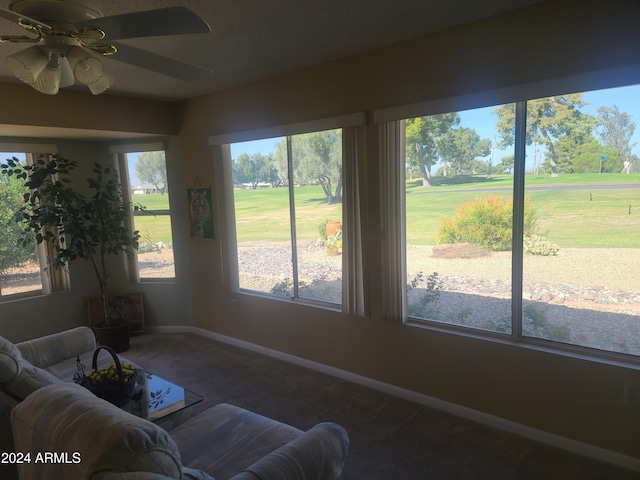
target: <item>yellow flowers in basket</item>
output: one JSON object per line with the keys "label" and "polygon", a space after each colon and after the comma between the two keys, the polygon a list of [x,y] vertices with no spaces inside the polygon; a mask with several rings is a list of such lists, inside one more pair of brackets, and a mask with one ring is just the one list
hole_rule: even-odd
{"label": "yellow flowers in basket", "polygon": [[[131,362],[121,362],[114,351],[110,347],[104,346],[99,346],[94,352],[92,365],[92,369],[87,376],[79,356],[77,358],[77,371],[74,377],[74,382],[92,391],[95,395],[108,401],[120,407],[126,404],[132,396],[136,383],[137,374],[136,370]],[[113,359],[106,368],[97,368],[97,357],[100,350],[105,350],[111,355]]]}
{"label": "yellow flowers in basket", "polygon": [[[87,377],[94,386],[109,384],[116,384],[120,382],[120,379],[115,361],[112,360],[109,365],[105,368],[95,370],[91,370]],[[132,363],[122,363],[121,367],[124,384],[131,382],[136,373]]]}

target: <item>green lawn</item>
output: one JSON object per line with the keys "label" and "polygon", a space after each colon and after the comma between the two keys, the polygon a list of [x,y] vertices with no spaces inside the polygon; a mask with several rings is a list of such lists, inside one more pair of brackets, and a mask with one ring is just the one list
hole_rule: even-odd
{"label": "green lawn", "polygon": [[[527,175],[525,179],[525,196],[531,200],[531,204],[537,215],[538,232],[563,247],[640,247],[640,188],[626,188],[622,185],[611,189],[602,189],[588,186],[589,184],[610,183],[639,183],[639,175],[609,174],[575,174],[552,178],[547,175]],[[484,177],[473,177],[445,179],[437,178],[432,187],[422,187],[419,181],[407,181],[407,240],[409,244],[435,245],[437,231],[442,220],[453,215],[459,204],[492,195],[499,195],[506,199],[511,199],[511,189],[513,177],[506,175],[488,180]],[[581,186],[577,189],[541,190],[527,188],[556,185]]]}
{"label": "green lawn", "polygon": [[[550,190],[528,189],[526,194],[537,214],[538,231],[563,247],[627,247],[640,248],[640,188],[619,187],[608,189],[589,187],[595,183],[640,183],[640,176],[619,174],[575,174],[552,178],[547,175],[526,175],[526,187],[569,185],[580,185],[580,189]],[[490,195],[499,195],[510,199],[513,176],[502,175],[487,179],[483,176],[436,177],[429,188],[422,187],[419,180],[408,180],[406,201],[408,230],[407,243],[432,245],[436,243],[436,236],[441,220],[452,217],[459,204]],[[234,192],[239,241],[287,241],[290,235],[288,200],[288,190],[284,188],[254,190],[239,190]],[[321,186],[305,186],[294,189],[296,204],[296,229],[299,240],[308,241],[319,238],[318,225],[327,220],[341,220],[341,204],[326,205]],[[168,216],[136,216],[136,227],[155,242],[161,240],[167,243],[171,241]],[[145,206],[149,211],[168,208],[168,195],[134,195],[133,201]]]}
{"label": "green lawn", "polygon": [[141,205],[147,212],[134,217],[135,228],[140,231],[141,237],[140,241],[146,243],[155,243],[161,241],[167,244],[173,244],[172,239],[170,221],[170,217],[166,215],[153,214],[155,210],[165,210],[169,209],[169,196],[158,194],[147,194],[143,195],[132,195],[132,201],[133,205]]}
{"label": "green lawn", "polygon": [[[236,219],[238,231],[238,237],[241,242],[264,240],[275,241],[287,241],[290,237],[291,228],[289,220],[289,203],[288,190],[283,187],[273,189],[249,190],[239,190],[234,192]],[[327,204],[321,186],[305,186],[296,188],[294,192],[296,205],[296,226],[297,238],[302,241],[316,240],[319,236],[318,225],[327,220],[333,220],[342,221],[341,204]]]}

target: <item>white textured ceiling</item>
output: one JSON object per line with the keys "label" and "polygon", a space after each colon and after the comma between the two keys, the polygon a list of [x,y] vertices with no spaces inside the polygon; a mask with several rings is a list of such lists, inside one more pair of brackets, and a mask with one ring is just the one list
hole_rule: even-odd
{"label": "white textured ceiling", "polygon": [[[104,16],[181,5],[193,10],[210,25],[212,33],[124,40],[123,42],[180,60],[214,69],[215,76],[207,83],[191,84],[109,59],[104,61],[104,66],[115,75],[115,83],[108,93],[163,99],[173,101],[189,98],[318,64],[335,59],[406,40],[455,25],[465,23],[535,3],[542,0],[141,0],[106,0],[91,2],[100,8]],[[0,82],[18,82],[4,64],[5,57],[30,45],[0,43]],[[22,35],[25,31],[0,17],[0,35]],[[8,8],[9,0],[0,0],[0,6]]]}

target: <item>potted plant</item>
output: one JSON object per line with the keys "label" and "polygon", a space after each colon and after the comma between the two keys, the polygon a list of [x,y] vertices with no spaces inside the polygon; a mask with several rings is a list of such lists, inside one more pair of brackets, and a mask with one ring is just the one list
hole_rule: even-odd
{"label": "potted plant", "polygon": [[342,231],[340,228],[335,231],[335,233],[327,236],[326,245],[326,254],[329,256],[335,256],[339,254],[339,250],[342,246]]}
{"label": "potted plant", "polygon": [[[96,326],[96,333],[99,343],[108,345],[117,351],[127,350],[129,343],[129,322],[125,319],[114,318],[108,299],[110,276],[108,257],[122,253],[133,255],[133,249],[137,249],[140,235],[137,231],[131,232],[128,223],[131,206],[123,202],[121,185],[115,168],[94,163],[93,175],[87,178],[88,188],[92,194],[89,198],[76,190],[68,176],[78,164],[54,154],[47,160],[40,158],[32,165],[22,165],[16,158],[8,159],[0,167],[2,174],[23,179],[30,192],[24,194],[25,207],[18,219],[25,227],[25,235],[35,233],[37,244],[46,243],[50,254],[49,266],[67,269],[78,257],[87,260],[91,263],[100,291],[104,313],[105,322]],[[115,331],[115,337],[109,335]]]}

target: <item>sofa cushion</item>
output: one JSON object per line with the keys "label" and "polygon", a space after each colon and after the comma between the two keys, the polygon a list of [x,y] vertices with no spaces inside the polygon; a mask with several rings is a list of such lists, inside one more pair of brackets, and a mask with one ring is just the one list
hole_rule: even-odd
{"label": "sofa cushion", "polygon": [[20,362],[22,359],[21,353],[17,346],[0,336],[0,383],[4,383],[8,382],[17,376],[20,371]]}
{"label": "sofa cushion", "polygon": [[74,358],[78,355],[87,352],[95,350],[96,347],[95,336],[93,332],[89,327],[81,326],[72,329],[19,343],[17,345],[25,359],[35,366],[42,368],[46,368],[52,366],[70,358]]}
{"label": "sofa cushion", "polygon": [[20,373],[11,381],[3,385],[3,390],[11,394],[16,398],[20,399],[24,399],[31,393],[40,388],[56,383],[60,382],[60,380],[45,370],[39,368],[32,365],[24,360],[22,360]]}
{"label": "sofa cushion", "polygon": [[43,478],[51,479],[90,478],[94,475],[121,472],[148,472],[161,474],[171,478],[182,478],[180,458],[176,445],[166,431],[151,422],[132,415],[97,397],[83,387],[72,383],[60,382],[37,390],[13,409],[11,417],[16,451],[31,452],[68,452],[70,456],[77,452],[81,462],[60,464],[32,462],[18,466],[22,479]]}
{"label": "sofa cushion", "polygon": [[302,434],[301,430],[229,404],[219,404],[212,407],[172,430],[170,434],[178,446],[183,464],[188,467],[205,471],[219,480],[227,480],[268,454]]}

